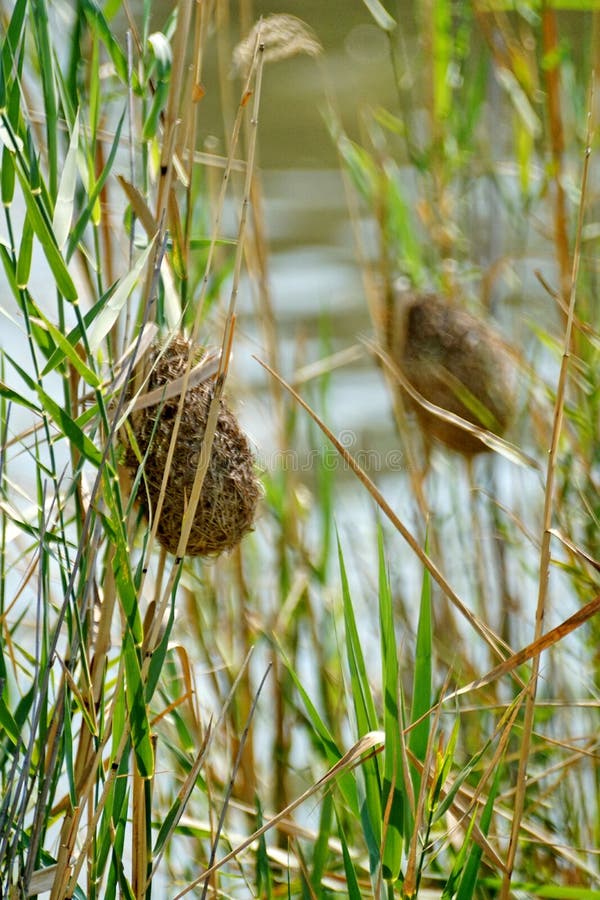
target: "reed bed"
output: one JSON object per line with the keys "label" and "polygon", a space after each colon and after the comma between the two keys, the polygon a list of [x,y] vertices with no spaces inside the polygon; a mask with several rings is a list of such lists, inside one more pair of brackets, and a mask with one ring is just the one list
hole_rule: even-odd
{"label": "reed bed", "polygon": [[[16,0],[0,12],[0,112],[3,288],[0,387],[0,896],[65,898],[234,897],[355,898],[600,897],[599,560],[600,335],[598,331],[595,137],[598,12],[554,6],[435,2],[400,8],[364,0],[365,22],[387,40],[395,107],[361,109],[351,123],[340,114],[319,34],[291,15],[263,16],[261,5],[181,2],[172,5]],[[258,154],[264,81],[303,53],[323,80],[323,112],[342,172],[370,327],[351,348],[322,337],[320,358],[296,367],[284,353],[269,278],[269,251]],[[395,418],[404,467],[391,478],[367,465],[329,425],[330,385],[339,369],[356,360],[380,370]],[[315,449],[310,473],[284,464],[261,472],[236,415],[246,396],[231,353],[248,342],[238,315],[238,295],[249,287],[261,336],[252,364],[264,377],[261,403],[277,437],[279,460],[290,460],[307,438]],[[456,339],[410,349],[398,330],[401,291],[434,300],[436,322],[456,308]],[[550,265],[539,275],[536,310],[520,297],[527,321],[515,315],[507,286],[518,284],[518,253],[534,231]],[[440,352],[466,352],[474,335],[480,348],[471,383],[457,365],[441,380]],[[219,97],[223,143],[206,148],[202,102]],[[515,382],[486,418],[484,407],[504,382],[479,390],[499,361]],[[510,236],[482,254],[474,237],[492,218]],[[439,392],[428,392],[429,369],[417,368],[428,352]],[[228,505],[218,542],[213,539],[224,489]],[[409,15],[418,53],[405,41]]]}

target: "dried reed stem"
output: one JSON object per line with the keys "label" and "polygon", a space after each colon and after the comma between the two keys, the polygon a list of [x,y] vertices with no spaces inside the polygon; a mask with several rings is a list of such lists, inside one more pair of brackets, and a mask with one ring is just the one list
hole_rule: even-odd
{"label": "dried reed stem", "polygon": [[[560,76],[558,36],[555,11],[544,5],[541,15],[541,21],[543,48],[546,59],[554,61],[543,68],[546,84],[546,91],[552,161],[553,182],[555,191],[554,204],[554,240],[559,270],[560,294],[563,299],[569,297],[571,290],[572,267],[569,249],[565,190],[563,186],[564,174],[564,135],[560,99]],[[572,326],[567,324],[568,313],[563,313],[563,323],[570,331]]]}
{"label": "dried reed stem", "polygon": [[[542,636],[546,603],[548,591],[551,554],[551,535],[554,495],[554,488],[558,458],[558,446],[562,427],[578,276],[580,258],[587,184],[591,151],[591,114],[589,112],[581,187],[581,191],[572,272],[570,277],[569,306],[565,329],[563,352],[557,387],[551,443],[548,459],[544,502],[543,523],[539,569],[539,586],[535,620],[534,641],[538,641]],[[535,711],[537,686],[540,664],[540,650],[533,659],[526,701],[512,827],[501,891],[501,900],[509,900],[512,876],[518,845],[518,840],[524,809],[528,767]]]}

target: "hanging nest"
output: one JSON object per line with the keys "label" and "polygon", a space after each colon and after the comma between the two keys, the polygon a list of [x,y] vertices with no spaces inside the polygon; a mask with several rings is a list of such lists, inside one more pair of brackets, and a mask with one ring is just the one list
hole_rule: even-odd
{"label": "hanging nest", "polygon": [[[261,490],[254,468],[254,459],[248,440],[228,406],[221,400],[210,459],[185,552],[189,556],[213,556],[235,547],[253,526]],[[187,390],[157,531],[157,540],[169,553],[176,554],[185,511],[189,501],[199,461],[214,386],[214,382],[204,382]],[[145,460],[136,500],[149,520],[157,506],[180,398],[178,394],[160,404],[132,413],[131,422],[140,453]],[[185,337],[178,335],[171,339],[166,347],[155,343],[149,351],[151,372],[145,391],[149,393],[184,375],[189,355],[193,354],[193,364],[199,363],[204,355],[203,348],[194,348]],[[125,465],[134,479],[137,473],[140,461],[128,442],[125,447]]]}
{"label": "hanging nest", "polygon": [[[399,318],[394,356],[407,381],[429,402],[499,436],[503,435],[513,419],[515,410],[514,381],[514,365],[499,336],[474,316],[445,302],[436,295],[406,293],[399,296]],[[426,437],[433,437],[466,456],[490,450],[489,446],[470,433],[433,414],[412,400],[410,404]]]}

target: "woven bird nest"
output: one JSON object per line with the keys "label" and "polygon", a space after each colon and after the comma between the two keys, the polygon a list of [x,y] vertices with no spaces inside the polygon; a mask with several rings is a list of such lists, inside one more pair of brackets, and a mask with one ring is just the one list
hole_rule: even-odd
{"label": "woven bird nest", "polygon": [[[189,556],[212,556],[235,547],[253,526],[261,490],[254,468],[254,459],[248,440],[228,406],[221,400],[210,458],[185,552]],[[187,390],[157,531],[157,540],[168,551],[176,555],[184,517],[200,458],[214,382],[204,382]],[[134,412],[130,418],[139,449],[145,459],[136,499],[149,520],[156,510],[180,399],[178,395],[156,405]],[[204,350],[193,347],[186,338],[177,334],[165,347],[155,343],[150,351],[151,374],[146,389],[148,393],[184,375],[189,355],[193,354],[195,364],[203,358]],[[140,462],[131,445],[125,446],[125,464],[134,478]]]}
{"label": "woven bird nest", "polygon": [[[429,402],[459,416],[471,423],[501,436],[513,420],[515,408],[514,383],[514,366],[498,335],[474,316],[445,302],[435,294],[400,294],[399,327],[394,357],[408,382]],[[410,401],[424,433],[441,441],[451,448],[468,456],[491,449],[474,435],[428,411],[414,401]]]}

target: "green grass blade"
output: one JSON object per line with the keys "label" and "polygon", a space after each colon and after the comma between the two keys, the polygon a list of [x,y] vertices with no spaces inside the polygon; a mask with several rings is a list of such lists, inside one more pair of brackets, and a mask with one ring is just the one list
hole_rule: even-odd
{"label": "green grass blade", "polygon": [[92,351],[97,350],[104,339],[114,325],[126,302],[137,284],[152,251],[154,242],[152,241],[143,252],[139,255],[132,268],[121,280],[116,289],[108,299],[103,308],[99,313],[88,335],[89,346]]}
{"label": "green grass blade", "polygon": [[40,202],[39,194],[34,194],[29,183],[18,168],[17,173],[25,201],[29,218],[36,236],[40,242],[44,253],[56,282],[57,288],[68,301],[73,302],[77,300],[78,294],[56,242],[55,238],[39,206]]}
{"label": "green grass blade", "polygon": [[[104,45],[111,60],[118,76],[124,85],[128,85],[128,68],[126,55],[118,43],[103,13],[96,3],[86,0],[82,0],[82,5],[91,30],[98,36]],[[132,74],[132,88],[139,93],[140,85],[135,69]]]}
{"label": "green grass blade", "polygon": [[39,325],[49,333],[53,341],[54,347],[57,347],[63,354],[63,359],[67,359],[84,380],[93,388],[99,387],[101,383],[101,379],[96,374],[85,362],[78,353],[77,350],[55,325],[50,321],[34,303],[30,300],[30,305],[36,310],[35,315],[29,319],[34,325]]}
{"label": "green grass blade", "polygon": [[[415,667],[413,683],[413,692],[410,723],[417,721],[432,707],[432,660],[433,648],[431,586],[431,577],[429,571],[425,569],[423,575],[415,655]],[[419,761],[424,762],[430,729],[430,717],[426,717],[410,731],[408,745],[410,750]],[[420,773],[413,767],[412,772],[415,795],[418,796],[420,784]],[[427,540],[424,548],[428,551]]]}
{"label": "green grass blade", "polygon": [[[453,804],[455,796],[459,791],[462,785],[479,765],[480,761],[491,745],[492,740],[488,739],[476,754],[470,757],[467,763],[463,768],[453,779],[452,786],[443,799],[436,808],[433,818],[434,823],[443,817]],[[454,726],[455,732],[458,727],[458,719]]]}
{"label": "green grass blade", "polygon": [[[256,885],[256,896],[270,900],[273,896],[273,881],[270,868],[265,835],[261,834],[258,845],[256,860],[256,873],[255,877]],[[264,823],[263,811],[258,797],[256,800],[257,813],[255,821],[255,830],[260,829]]]}
{"label": "green grass blade", "polygon": [[[331,733],[323,721],[290,663],[280,647],[280,652],[291,678],[298,691],[305,706],[311,724],[313,737],[318,740],[329,766],[333,765],[339,761],[343,754],[339,749]],[[359,816],[359,805],[355,780],[351,774],[344,772],[338,776],[336,780],[345,801],[354,815]]]}
{"label": "green grass blade", "polygon": [[[338,536],[338,554],[342,585],[342,590],[346,636],[346,648],[350,673],[351,687],[359,737],[378,728],[375,706],[368,680],[365,663],[355,618],[352,603],[341,545]],[[381,784],[378,759],[372,758],[364,761],[361,767],[365,788],[365,808],[362,812],[363,827],[369,851],[372,871],[378,866],[380,853],[382,812],[381,807]]]}
{"label": "green grass blade", "polygon": [[44,101],[44,114],[46,126],[46,145],[48,165],[50,196],[54,199],[57,191],[59,166],[58,161],[58,122],[56,88],[54,78],[54,62],[51,44],[47,5],[46,0],[31,0],[32,19],[39,59],[39,69],[41,78]]}
{"label": "green grass blade", "polygon": [[[111,529],[111,536],[115,544],[115,552],[113,565],[119,597],[125,618],[135,646],[141,646],[143,635],[142,621],[135,588],[130,567],[130,553],[121,522],[119,522],[116,530]],[[107,502],[112,505],[113,520],[118,517],[118,513],[114,508],[114,498],[107,496]],[[107,485],[107,495],[110,490],[110,485]],[[110,527],[110,523],[105,519],[106,524]]]}
{"label": "green grass blade", "polygon": [[[477,844],[473,842],[462,875],[456,896],[456,900],[472,900],[477,883],[478,873],[483,849]],[[484,836],[488,834],[493,815],[495,801],[501,784],[502,760],[497,767],[490,791],[480,821],[480,830]],[[465,847],[468,841],[465,840]]]}
{"label": "green grass blade", "polygon": [[77,805],[78,797],[75,781],[73,763],[73,744],[72,721],[72,706],[70,699],[69,692],[66,690],[64,701],[65,705],[64,726],[64,737],[65,765],[70,799],[74,808]]}
{"label": "green grass blade", "polygon": [[[2,203],[7,207],[12,204],[16,179],[16,170],[14,156],[14,151],[5,145],[2,149],[2,169],[0,173]],[[11,126],[14,135],[19,131],[21,94],[19,78],[15,78],[11,87],[8,101],[7,118]],[[23,62],[22,54],[18,62],[19,73]],[[0,75],[2,70],[0,66]]]}
{"label": "green grass blade", "polygon": [[72,130],[69,147],[63,166],[53,217],[53,229],[58,247],[62,252],[67,242],[72,224],[76,184],[77,186],[77,161],[79,142],[79,119],[77,114]]}
{"label": "green grass blade", "polygon": [[446,118],[450,112],[452,100],[452,89],[449,71],[452,61],[453,35],[453,25],[451,5],[447,0],[436,0],[431,9],[433,29],[432,41],[433,85],[433,110],[435,118],[440,121]]}
{"label": "green grass blade", "polygon": [[[17,0],[14,6],[8,28],[6,32],[6,39],[3,45],[1,55],[2,66],[5,72],[9,72],[12,66],[12,61],[17,55],[18,48],[23,36],[27,7],[29,0]],[[4,104],[0,103],[0,107]]]}
{"label": "green grass blade", "polygon": [[16,177],[13,155],[5,145],[2,149],[0,181],[0,195],[3,206],[8,208],[12,203]]}
{"label": "green grass blade", "polygon": [[7,358],[24,381],[31,390],[37,392],[42,408],[58,427],[60,434],[67,438],[78,451],[90,462],[97,467],[101,465],[102,455],[100,451],[62,407],[45,392],[41,385],[36,383],[7,353]]}
{"label": "green grass blade", "polygon": [[12,255],[8,250],[5,244],[0,241],[0,254],[9,286],[14,297],[18,299],[21,293],[17,283],[16,272],[16,264]]}
{"label": "green grass blade", "polygon": [[385,810],[391,799],[385,834],[385,842],[383,856],[383,875],[385,879],[396,880],[400,872],[402,856],[404,812],[406,800],[404,789],[401,738],[401,728],[398,697],[399,673],[392,603],[392,595],[386,568],[382,530],[380,522],[378,528],[379,580],[379,605],[382,664],[382,680],[384,695],[384,727],[386,739],[385,744],[382,805]]}
{"label": "green grass blade", "polygon": [[[439,750],[436,755],[436,769],[429,792],[429,809],[433,822],[439,815],[439,801],[442,788],[446,781],[450,772],[452,764],[454,760],[460,725],[460,720],[457,718],[454,724],[447,744],[443,752]],[[448,802],[447,796],[444,801]]]}
{"label": "green grass blade", "polygon": [[31,267],[34,233],[29,218],[26,217],[23,225],[22,236],[17,262],[16,275],[16,282],[19,289],[21,290],[27,287],[29,279]]}
{"label": "green grass blade", "polygon": [[[83,317],[83,329],[79,324],[74,327],[65,338],[73,350],[78,342],[82,339],[84,332],[87,334],[87,330],[104,308],[115,290],[117,286],[111,286],[94,305],[91,309],[87,311]],[[61,346],[53,348],[50,354],[46,365],[42,372],[43,377],[62,364],[66,358],[71,358],[71,351],[67,352]],[[3,250],[0,244],[0,252]]]}
{"label": "green grass blade", "polygon": [[473,815],[467,829],[463,843],[454,861],[451,872],[445,885],[441,896],[441,900],[451,900],[455,895],[463,873],[470,845],[471,837],[475,821],[475,815]]}
{"label": "green grass blade", "polygon": [[[85,207],[71,231],[66,252],[66,259],[70,260],[93,214],[101,192],[112,169],[120,143],[120,137],[125,116],[125,110],[117,125],[114,139],[105,166],[91,189],[88,193]],[[89,159],[90,172],[94,171],[94,159]]]}
{"label": "green grass blade", "polygon": [[363,895],[361,890],[356,872],[348,847],[343,828],[336,808],[336,816],[338,827],[338,831],[343,857],[344,868],[346,879],[346,896],[351,900],[362,900]]}
{"label": "green grass blade", "polygon": [[19,744],[21,740],[21,734],[20,729],[5,701],[3,693],[0,697],[0,727],[15,745]]}
{"label": "green grass blade", "polygon": [[154,754],[151,739],[151,730],[146,707],[144,686],[142,680],[137,648],[134,643],[130,629],[126,629],[123,646],[123,652],[126,674],[126,688],[128,711],[133,748],[139,772],[144,777],[150,777],[154,770]]}
{"label": "green grass blade", "polygon": [[331,832],[333,813],[333,794],[328,790],[324,795],[321,810],[318,835],[314,845],[311,876],[310,878],[312,887],[318,897],[322,892],[321,882],[326,869],[329,856],[329,840]]}

